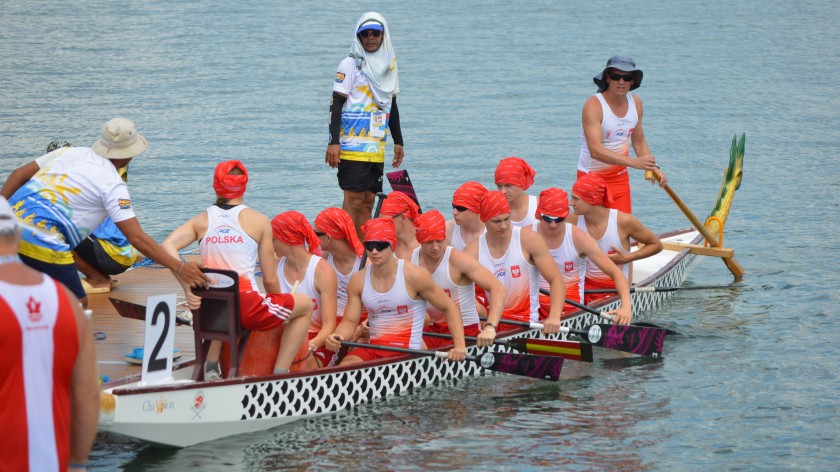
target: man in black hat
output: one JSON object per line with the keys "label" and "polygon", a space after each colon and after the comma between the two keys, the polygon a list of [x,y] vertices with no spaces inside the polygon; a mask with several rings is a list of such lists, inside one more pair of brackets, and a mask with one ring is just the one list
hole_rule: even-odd
{"label": "man in black hat", "polygon": [[[641,85],[643,74],[631,57],[616,55],[609,59],[604,70],[592,79],[598,87],[598,92],[586,100],[582,114],[582,143],[578,166],[578,177],[591,172],[596,173],[605,179],[615,201],[612,207],[627,213],[632,212],[628,167],[652,172],[659,167],[646,142],[642,126],[643,107],[640,97],[629,93]],[[660,187],[668,182],[660,169]],[[629,157],[629,149],[632,144],[636,158]]]}

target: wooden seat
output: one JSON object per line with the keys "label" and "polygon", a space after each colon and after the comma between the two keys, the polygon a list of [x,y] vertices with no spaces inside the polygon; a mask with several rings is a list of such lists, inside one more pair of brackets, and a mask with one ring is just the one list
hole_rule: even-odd
{"label": "wooden seat", "polygon": [[240,321],[239,287],[238,274],[234,271],[229,270],[205,268],[201,270],[210,278],[210,289],[193,289],[193,293],[203,298],[199,310],[193,310],[193,325],[195,341],[196,364],[192,378],[197,381],[204,381],[204,366],[209,349],[211,341],[216,340],[228,343],[230,350],[230,368],[228,377],[237,377],[240,361],[246,344],[249,331],[242,329]]}

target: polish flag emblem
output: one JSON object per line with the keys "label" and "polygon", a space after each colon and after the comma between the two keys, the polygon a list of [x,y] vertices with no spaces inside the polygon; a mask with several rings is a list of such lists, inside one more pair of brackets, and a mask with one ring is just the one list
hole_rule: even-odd
{"label": "polish flag emblem", "polygon": [[568,261],[564,263],[564,268],[566,272],[571,272],[574,268],[574,262],[572,261]]}
{"label": "polish flag emblem", "polygon": [[408,312],[408,306],[406,305],[399,305],[398,304],[397,309],[398,314],[407,314]]}
{"label": "polish flag emblem", "polygon": [[521,275],[520,266],[516,265],[511,267],[511,274],[513,278],[519,278]]}

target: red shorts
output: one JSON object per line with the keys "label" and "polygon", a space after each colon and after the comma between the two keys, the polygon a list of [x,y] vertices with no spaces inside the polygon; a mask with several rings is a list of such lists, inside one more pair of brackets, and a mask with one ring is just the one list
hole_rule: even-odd
{"label": "red shorts", "polygon": [[404,353],[368,348],[355,348],[348,352],[347,356],[355,356],[360,358],[364,361],[368,361],[405,355]]}
{"label": "red shorts", "polygon": [[272,329],[286,322],[294,309],[294,297],[290,294],[268,294],[264,297],[258,292],[254,291],[240,292],[240,322],[243,328],[252,331],[260,331]]}
{"label": "red shorts", "polygon": [[[629,179],[629,172],[625,170],[624,172],[618,173],[604,173],[596,172],[599,176],[603,177],[607,184],[609,191],[612,196],[614,201],[609,208],[614,208],[626,213],[632,213],[631,195],[631,191]],[[578,179],[587,173],[577,170]]]}
{"label": "red shorts", "polygon": [[[610,279],[606,282],[599,282],[595,280],[587,278],[584,285],[585,289],[614,289],[615,287],[614,281]],[[594,294],[584,294],[584,303],[588,305],[594,301],[610,297],[615,295],[615,293],[598,293]]]}
{"label": "red shorts", "polygon": [[489,311],[489,300],[484,289],[477,285],[475,287],[476,299],[476,303],[480,304],[485,307],[485,311]]}
{"label": "red shorts", "polygon": [[[435,349],[439,347],[452,345],[452,340],[443,338],[431,337],[425,337],[424,335],[423,339],[428,349]],[[447,323],[432,323],[424,328],[425,333],[426,332],[450,334]],[[464,335],[476,337],[480,333],[480,325],[477,323],[463,327]]]}
{"label": "red shorts", "polygon": [[[550,309],[550,297],[545,295],[541,293],[539,296],[540,306],[538,311],[539,321],[541,322],[548,318]],[[563,315],[573,312],[577,310],[577,308],[565,302],[562,312]]]}

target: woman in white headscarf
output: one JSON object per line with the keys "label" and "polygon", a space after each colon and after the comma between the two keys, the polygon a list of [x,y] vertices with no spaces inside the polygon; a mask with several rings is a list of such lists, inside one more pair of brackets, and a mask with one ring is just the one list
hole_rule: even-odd
{"label": "woman in white headscarf", "polygon": [[357,230],[370,218],[376,193],[381,192],[385,157],[385,145],[388,133],[392,135],[394,146],[393,167],[400,167],[404,154],[396,97],[399,87],[397,62],[386,21],[378,12],[367,12],[357,22],[350,53],[339,65],[334,81],[330,112],[329,143],[326,153],[325,162],[338,170],[339,185],[344,192],[343,209],[349,213]]}

